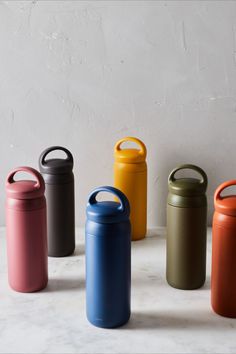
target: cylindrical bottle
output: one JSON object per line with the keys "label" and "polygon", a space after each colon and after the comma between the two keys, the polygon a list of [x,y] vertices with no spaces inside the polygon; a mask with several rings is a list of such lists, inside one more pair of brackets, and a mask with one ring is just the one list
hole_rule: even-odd
{"label": "cylindrical bottle", "polygon": [[236,195],[221,196],[221,194],[224,189],[231,186],[236,185],[236,180],[231,180],[220,185],[217,189],[214,196],[215,213],[213,218],[212,241],[212,263],[211,286],[211,301],[213,310],[218,314],[227,317],[236,318]]}
{"label": "cylindrical bottle", "polygon": [[[7,197],[6,202],[6,217],[7,239],[8,269],[8,277],[11,288],[19,292],[32,292],[40,290],[47,286],[48,278],[47,247],[46,220],[46,203],[44,195],[45,188],[44,181],[39,172],[29,167],[19,167],[12,171],[7,177],[6,188]],[[17,180],[14,179],[15,173],[24,171],[32,175],[37,181],[27,180]]]}
{"label": "cylindrical bottle", "polygon": [[[207,222],[207,199],[205,194],[207,186],[207,176],[202,169],[194,165],[186,164],[174,169],[171,173],[168,180],[169,186],[169,190],[167,208],[167,264],[166,275],[168,284],[176,288],[188,290],[199,288],[204,284],[206,272],[206,244]],[[201,175],[201,179],[191,178],[175,178],[175,173],[183,169],[190,169],[196,171]]]}
{"label": "cylindrical bottle", "polygon": [[[117,142],[114,149],[114,156],[115,160],[114,165],[114,186],[122,191],[127,197],[129,201],[131,213],[130,212],[131,230],[132,240],[138,240],[142,239],[146,236],[147,226],[147,179],[146,148],[143,142],[136,138],[132,137],[126,137]],[[121,144],[127,141],[135,142],[141,149],[121,149]]]}
{"label": "cylindrical bottle", "polygon": [[[75,246],[75,222],[74,199],[74,176],[72,171],[73,167],[73,157],[69,150],[63,147],[57,146],[53,146],[43,151],[39,159],[39,167],[45,182],[46,189],[47,211],[47,223],[48,245],[48,255],[52,257],[62,257],[70,255],[74,252]],[[57,158],[46,159],[48,154],[56,150],[64,151],[67,156],[65,159]]]}
{"label": "cylindrical bottle", "polygon": [[[129,320],[130,314],[130,298],[131,276],[131,228],[129,218],[130,213],[128,200],[122,192],[113,187],[101,187],[94,190],[89,197],[87,207],[86,238],[86,296],[87,318],[94,325],[99,327],[108,328],[118,327],[124,324]],[[113,194],[119,199],[119,203],[114,201],[109,201],[97,202],[96,197],[99,192],[108,192]]]}

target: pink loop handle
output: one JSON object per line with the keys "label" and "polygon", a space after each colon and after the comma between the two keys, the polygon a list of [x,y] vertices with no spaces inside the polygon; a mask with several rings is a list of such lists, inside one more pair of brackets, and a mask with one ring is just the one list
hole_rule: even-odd
{"label": "pink loop handle", "polygon": [[138,153],[144,157],[146,157],[147,153],[146,147],[144,143],[140,140],[138,138],[132,137],[125,137],[117,142],[114,148],[115,152],[117,152],[121,150],[121,145],[125,142],[130,141],[136,143],[140,148]]}
{"label": "pink loop handle", "polygon": [[216,201],[221,200],[226,197],[222,197],[221,195],[222,191],[227,188],[231,186],[232,186],[236,185],[236,180],[231,180],[227,181],[221,184],[216,190],[214,196],[214,202],[218,202]]}
{"label": "pink loop handle", "polygon": [[39,190],[44,188],[44,182],[43,178],[39,172],[33,168],[25,166],[21,166],[23,167],[18,167],[11,171],[7,177],[7,185],[17,182],[14,180],[14,176],[19,172],[25,172],[31,174],[36,180],[35,188]]}

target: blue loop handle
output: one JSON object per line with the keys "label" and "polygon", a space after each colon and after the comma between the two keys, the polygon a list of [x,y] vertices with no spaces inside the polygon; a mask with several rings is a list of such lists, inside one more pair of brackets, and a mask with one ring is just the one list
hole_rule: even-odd
{"label": "blue loop handle", "polygon": [[96,201],[96,196],[101,192],[106,192],[110,193],[114,195],[119,199],[120,205],[118,208],[119,209],[123,212],[129,213],[130,209],[129,204],[129,202],[126,196],[118,189],[114,187],[110,186],[103,186],[95,189],[91,192],[88,198],[88,204],[90,204],[90,205],[98,203],[97,199]]}

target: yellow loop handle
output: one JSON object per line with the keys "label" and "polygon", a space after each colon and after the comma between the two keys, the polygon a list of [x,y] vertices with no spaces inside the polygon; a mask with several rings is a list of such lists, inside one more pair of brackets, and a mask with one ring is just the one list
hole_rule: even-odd
{"label": "yellow loop handle", "polygon": [[139,152],[139,154],[145,158],[147,154],[146,146],[145,145],[142,141],[137,138],[133,137],[125,137],[117,142],[114,148],[114,151],[117,152],[121,150],[121,145],[125,142],[130,141],[135,143],[140,147]]}

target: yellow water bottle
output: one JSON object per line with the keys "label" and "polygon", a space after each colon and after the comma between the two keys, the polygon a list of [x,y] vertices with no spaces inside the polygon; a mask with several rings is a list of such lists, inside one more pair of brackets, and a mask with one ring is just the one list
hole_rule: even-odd
{"label": "yellow water bottle", "polygon": [[[114,167],[114,186],[122,191],[127,197],[129,201],[131,213],[130,216],[131,226],[132,240],[138,240],[142,239],[146,236],[147,226],[147,171],[146,156],[147,154],[146,147],[143,142],[136,138],[132,137],[126,137],[117,142],[114,149],[114,156],[115,160]],[[121,144],[128,141],[135,142],[139,147],[139,149],[127,148],[129,149],[121,149]]]}

